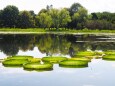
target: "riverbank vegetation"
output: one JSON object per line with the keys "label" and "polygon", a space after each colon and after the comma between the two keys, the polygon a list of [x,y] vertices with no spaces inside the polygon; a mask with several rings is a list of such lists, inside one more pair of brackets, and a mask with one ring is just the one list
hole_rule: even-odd
{"label": "riverbank vegetation", "polygon": [[[37,14],[33,13],[35,12],[31,10],[32,11],[23,10],[25,11],[19,11],[19,9],[15,6],[9,5],[0,11],[0,31],[12,31],[11,29],[13,29],[13,31],[30,31],[30,32],[37,31],[41,32],[52,31],[65,31],[69,32],[77,30],[89,31],[96,30],[94,31],[103,30],[114,30],[115,28],[115,13],[105,12],[99,12],[88,14],[88,10],[79,3],[74,3],[68,8],[63,8],[59,9],[53,8],[53,5],[47,5],[45,9],[41,9],[41,11]],[[59,30],[62,28],[63,28],[63,30]],[[6,28],[10,28],[10,29],[6,29]],[[28,29],[31,28],[33,29]],[[40,28],[42,29],[39,29]],[[21,30],[22,29],[24,30]]]}

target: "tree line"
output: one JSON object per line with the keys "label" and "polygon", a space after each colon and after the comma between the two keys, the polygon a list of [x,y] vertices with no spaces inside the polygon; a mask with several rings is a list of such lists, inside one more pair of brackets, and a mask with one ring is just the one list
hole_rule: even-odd
{"label": "tree line", "polygon": [[111,30],[115,29],[115,13],[105,12],[99,12],[88,14],[88,10],[79,3],[74,3],[69,7],[71,8],[63,8],[59,9],[53,8],[53,5],[47,5],[45,9],[41,9],[39,13],[37,14],[34,13],[34,11],[29,11],[25,10],[23,11],[19,11],[19,9],[15,6],[10,5],[6,6],[3,10],[0,10],[0,28],[33,28],[44,28],[44,29],[48,28],[50,30],[52,28],[58,29],[60,28],[71,29],[80,30],[86,28],[94,30],[97,29],[102,30],[104,29]]}

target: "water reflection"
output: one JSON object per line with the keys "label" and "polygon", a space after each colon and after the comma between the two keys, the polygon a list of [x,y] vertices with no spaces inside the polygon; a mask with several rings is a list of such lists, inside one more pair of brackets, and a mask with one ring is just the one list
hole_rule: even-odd
{"label": "water reflection", "polygon": [[[58,64],[54,64],[54,70],[49,72],[50,71],[44,72],[38,72],[34,71],[32,72],[28,71],[24,71],[23,68],[8,68],[4,67],[0,62],[0,76],[1,76],[0,80],[1,86],[9,86],[7,85],[16,86],[38,86],[38,84],[41,86],[115,86],[115,81],[114,83],[115,75],[115,62],[113,61],[107,61],[100,59],[92,59],[91,61],[86,68],[79,68],[81,69],[75,68],[67,68],[59,67],[59,65]],[[46,34],[44,35],[0,35],[0,52],[2,52],[2,54],[0,54],[0,56],[4,54],[3,53],[9,56],[15,55],[19,53],[24,53],[25,51],[27,55],[30,55],[30,51],[32,51],[32,54],[38,53],[46,54],[46,56],[55,55],[68,55],[73,56],[74,54],[75,53],[79,51],[84,51],[88,49],[95,50],[104,50],[102,51],[111,50],[115,50],[115,40],[115,36],[105,36],[85,35],[58,35],[50,34],[52,35]],[[38,48],[38,52],[37,50]]]}
{"label": "water reflection", "polygon": [[68,55],[73,56],[74,54],[75,53],[79,51],[84,51],[88,49],[95,50],[104,50],[102,51],[111,50],[115,50],[115,41],[114,36],[104,36],[88,35],[64,35],[48,34],[43,34],[41,35],[0,35],[0,51],[7,55],[8,56],[16,55],[19,51],[20,50],[24,52],[28,51],[29,50],[33,51],[35,47],[37,47],[39,51],[43,54],[46,54],[46,56],[59,55]]}

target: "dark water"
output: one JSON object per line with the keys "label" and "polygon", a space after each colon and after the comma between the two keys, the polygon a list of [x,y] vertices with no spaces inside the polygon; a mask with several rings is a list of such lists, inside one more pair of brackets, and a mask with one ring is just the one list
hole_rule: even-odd
{"label": "dark water", "polygon": [[[47,34],[44,34],[40,35],[0,35],[0,59],[6,58],[7,56],[20,55],[30,55],[36,57],[41,58],[45,56],[66,56],[69,58],[71,58],[76,53],[80,51],[93,50],[91,51],[99,50],[104,51],[111,50],[115,50],[115,35],[110,36],[102,35],[65,35]],[[43,72],[31,71],[33,72],[23,70],[23,68],[9,68],[2,66],[1,62],[0,65],[0,86],[115,86],[115,63],[114,61],[110,61],[102,60],[102,58],[98,58],[100,59],[92,59],[91,61],[86,68],[62,68],[57,65],[59,64],[55,64],[54,67],[55,68],[51,71],[47,71]]]}

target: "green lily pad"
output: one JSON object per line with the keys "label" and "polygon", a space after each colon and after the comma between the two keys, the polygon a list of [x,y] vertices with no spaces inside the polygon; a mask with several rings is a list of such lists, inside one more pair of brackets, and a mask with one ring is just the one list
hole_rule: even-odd
{"label": "green lily pad", "polygon": [[79,58],[69,58],[69,60],[78,61],[85,61],[90,62],[91,60],[91,59],[83,57]]}
{"label": "green lily pad", "polygon": [[109,50],[104,52],[106,55],[115,55],[115,51]]}
{"label": "green lily pad", "polygon": [[14,56],[10,57],[7,57],[7,59],[29,59],[34,57],[32,56]]}
{"label": "green lily pad", "polygon": [[75,55],[80,57],[81,55],[81,57],[88,56],[94,56],[96,54],[94,52],[90,51],[86,51],[82,52],[79,52]]}
{"label": "green lily pad", "polygon": [[28,61],[32,63],[39,62],[41,61],[41,58],[29,58]]}
{"label": "green lily pad", "polygon": [[42,70],[40,71],[45,70],[52,70],[53,69],[53,65],[49,63],[39,64],[41,63],[26,63],[28,64],[24,64],[23,67],[25,70]]}
{"label": "green lily pad", "polygon": [[65,57],[43,57],[42,60],[44,62],[57,63],[61,62],[62,61],[67,60],[67,58]]}
{"label": "green lily pad", "polygon": [[61,67],[74,68],[79,68],[88,67],[88,62],[84,61],[77,61],[69,60],[65,60],[67,61],[63,61],[59,63],[60,68]]}
{"label": "green lily pad", "polygon": [[103,55],[103,60],[110,60],[115,61],[115,55],[105,55],[104,57]]}
{"label": "green lily pad", "polygon": [[15,60],[17,59],[12,59],[8,60],[5,60],[1,63],[6,67],[22,67],[23,65],[24,64],[28,62],[28,60],[24,59],[23,60],[21,59]]}

